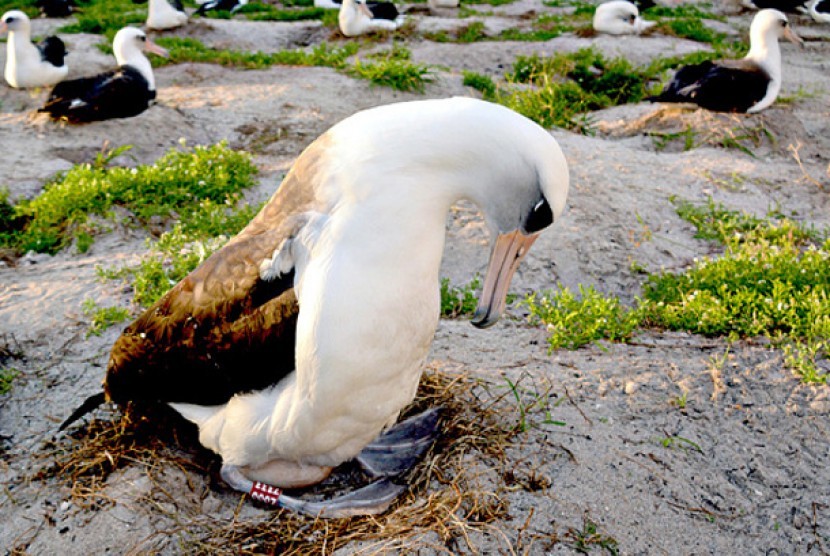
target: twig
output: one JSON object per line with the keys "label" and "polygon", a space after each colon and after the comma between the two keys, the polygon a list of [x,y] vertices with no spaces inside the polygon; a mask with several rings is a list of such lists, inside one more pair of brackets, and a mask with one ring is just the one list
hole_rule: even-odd
{"label": "twig", "polygon": [[580,407],[574,400],[571,396],[567,386],[563,386],[566,396],[571,404],[572,404],[586,421],[589,425],[593,426],[593,422],[583,411]]}
{"label": "twig", "polygon": [[[803,146],[800,140],[798,140],[796,145],[789,144],[787,148],[792,154],[803,174],[803,178],[817,186],[820,189],[824,190],[824,186],[810,175],[805,168],[800,158],[799,149]],[[830,172],[830,166],[828,166],[828,172]]]}

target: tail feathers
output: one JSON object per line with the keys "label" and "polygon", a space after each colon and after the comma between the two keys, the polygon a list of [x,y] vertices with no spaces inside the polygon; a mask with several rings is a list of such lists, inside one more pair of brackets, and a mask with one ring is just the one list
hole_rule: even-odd
{"label": "tail feathers", "polygon": [[69,426],[80,418],[96,409],[106,401],[105,393],[102,391],[87,398],[59,427],[59,431],[63,431]]}

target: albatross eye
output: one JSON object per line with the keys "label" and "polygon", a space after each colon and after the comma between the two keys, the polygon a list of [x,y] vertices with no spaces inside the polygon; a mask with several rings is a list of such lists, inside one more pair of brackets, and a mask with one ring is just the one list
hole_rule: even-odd
{"label": "albatross eye", "polygon": [[542,198],[537,203],[526,219],[523,226],[524,231],[528,233],[535,233],[547,227],[553,223],[553,215],[550,207],[546,199]]}

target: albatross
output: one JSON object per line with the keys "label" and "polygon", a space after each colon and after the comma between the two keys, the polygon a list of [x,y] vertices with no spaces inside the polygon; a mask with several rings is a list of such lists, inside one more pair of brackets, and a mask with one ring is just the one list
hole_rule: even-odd
{"label": "albatross", "polygon": [[339,28],[346,37],[353,37],[377,31],[393,31],[403,24],[404,18],[400,15],[392,2],[373,2],[370,8],[363,0],[342,0],[338,16]]}
{"label": "albatross", "polygon": [[[494,325],[503,311],[511,276],[541,232],[558,219],[565,205],[569,184],[568,165],[555,139],[543,127],[504,107],[468,97],[399,103],[362,111],[338,123],[318,138],[300,155],[271,199],[242,231],[174,287],[124,331],[112,348],[102,392],[93,396],[69,417],[62,428],[107,400],[122,404],[135,400],[167,403],[199,428],[199,442],[222,457],[221,477],[234,488],[282,507],[330,517],[384,511],[402,488],[387,477],[406,470],[434,435],[437,417],[431,412],[393,426],[403,408],[413,400],[440,316],[439,274],[448,212],[455,202],[466,198],[480,207],[494,239],[480,299],[472,323],[481,329]],[[344,497],[311,504],[282,494],[280,489],[305,487],[323,481],[335,466],[355,458],[377,481]]]}
{"label": "albatross", "polygon": [[4,76],[9,85],[15,88],[29,88],[51,86],[63,80],[69,71],[64,59],[66,52],[64,43],[57,36],[50,36],[36,46],[31,41],[31,25],[28,16],[21,11],[13,10],[4,13],[0,20],[0,33],[8,32],[7,55]]}
{"label": "albatross", "polygon": [[59,119],[63,118],[73,123],[77,123],[135,116],[147,109],[156,96],[155,82],[151,65],[143,51],[148,51],[167,57],[167,51],[149,40],[141,29],[126,27],[117,32],[113,41],[113,50],[118,65],[118,69],[90,77],[70,80],[58,84],[52,91],[46,103],[39,111],[48,113],[52,118]]}
{"label": "albatross", "polygon": [[707,61],[700,64],[685,66],[678,70],[671,81],[659,95],[646,99],[654,102],[693,103],[703,108],[715,111],[756,113],[772,105],[780,91],[782,79],[781,56],[778,40],[783,37],[800,46],[803,42],[792,29],[785,15],[778,10],[764,9],[756,14],[750,26],[750,50],[744,58],[739,60]]}
{"label": "albatross", "polygon": [[641,19],[637,5],[625,0],[613,0],[599,5],[596,9],[592,23],[595,31],[613,35],[640,34],[653,27],[657,23]]}
{"label": "albatross", "polygon": [[153,30],[167,30],[182,26],[187,22],[188,17],[180,3],[177,7],[165,0],[149,0],[148,11],[148,16],[146,20],[146,28]]}

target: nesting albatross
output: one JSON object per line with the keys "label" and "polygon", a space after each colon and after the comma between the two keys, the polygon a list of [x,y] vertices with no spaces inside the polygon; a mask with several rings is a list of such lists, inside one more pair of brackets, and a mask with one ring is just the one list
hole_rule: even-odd
{"label": "nesting albatross", "polygon": [[[248,226],[173,288],[124,331],[113,347],[104,383],[106,398],[121,404],[134,400],[166,402],[199,427],[199,442],[223,457],[222,476],[233,488],[299,511],[334,516],[382,512],[403,488],[383,478],[343,498],[309,504],[280,494],[280,489],[301,487],[322,481],[334,467],[355,457],[372,475],[392,475],[409,466],[432,434],[436,419],[431,412],[388,429],[414,397],[439,317],[439,276],[448,210],[460,198],[478,204],[495,239],[473,325],[484,328],[494,324],[502,313],[511,277],[533,242],[563,211],[569,187],[568,165],[556,141],[542,127],[504,107],[474,99],[458,98],[393,104],[360,112],[332,127],[303,151],[272,198]],[[105,400],[99,393],[72,415],[64,426]]]}
{"label": "nesting albatross", "polygon": [[156,96],[155,81],[151,65],[143,51],[150,51],[162,56],[168,56],[168,52],[147,38],[142,30],[131,27],[125,27],[117,32],[112,43],[118,69],[91,77],[75,79],[59,83],[52,91],[46,103],[39,111],[48,113],[52,118],[63,119],[77,123],[135,116],[147,109]]}
{"label": "nesting albatross", "polygon": [[49,86],[56,84],[65,78],[68,72],[68,67],[64,60],[66,53],[65,46],[61,39],[53,35],[36,45],[31,42],[31,24],[27,15],[21,11],[13,10],[4,13],[0,20],[0,34],[8,30],[7,57],[4,76],[9,85],[15,88],[29,88]]}
{"label": "nesting albatross", "polygon": [[709,61],[680,68],[671,81],[659,95],[646,99],[656,102],[693,103],[703,108],[715,111],[756,113],[772,105],[779,93],[782,79],[781,56],[778,40],[783,37],[800,46],[802,41],[791,28],[785,15],[778,10],[764,9],[755,15],[750,28],[750,50],[744,58],[739,60]]}
{"label": "nesting albatross", "polygon": [[377,31],[393,31],[403,24],[404,20],[392,2],[373,2],[370,7],[364,0],[342,0],[338,18],[339,28],[346,37],[353,37]]}
{"label": "nesting albatross", "polygon": [[655,26],[656,22],[648,21],[641,18],[637,6],[633,3],[626,0],[613,0],[600,5],[596,8],[592,23],[594,31],[613,35],[640,34]]}

